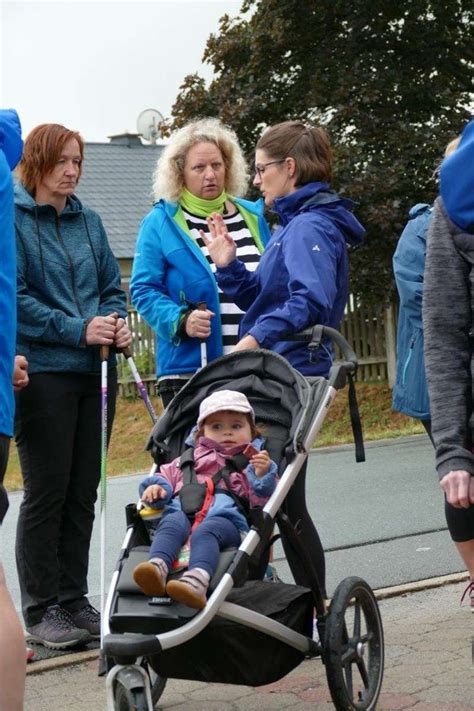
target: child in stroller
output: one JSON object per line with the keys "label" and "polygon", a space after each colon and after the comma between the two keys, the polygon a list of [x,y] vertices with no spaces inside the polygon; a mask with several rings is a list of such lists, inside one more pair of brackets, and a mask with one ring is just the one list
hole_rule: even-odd
{"label": "child in stroller", "polygon": [[[333,365],[328,378],[318,377],[311,383],[278,354],[262,349],[233,353],[214,361],[193,376],[172,401],[153,429],[148,445],[158,468],[182,454],[203,400],[214,393],[230,389],[246,395],[258,422],[265,426],[265,448],[278,466],[277,486],[263,507],[251,510],[253,524],[237,549],[221,551],[218,567],[207,590],[207,605],[198,610],[166,597],[147,597],[132,577],[138,563],[149,560],[150,542],[146,525],[133,503],[127,507],[127,531],[108,595],[104,616],[103,654],[109,668],[106,687],[109,711],[150,711],[156,707],[169,678],[259,686],[280,679],[309,656],[322,658],[335,708],[371,711],[376,707],[383,677],[383,628],[375,596],[367,582],[356,576],[344,578],[334,590],[329,611],[293,505],[301,481],[300,473],[335,396],[356,369],[356,357],[341,334],[327,327],[318,326],[301,336],[315,352],[324,336],[330,336],[340,347],[345,360]],[[306,573],[307,586],[262,582],[276,523],[285,551],[293,551],[292,577]],[[356,445],[361,445],[354,391],[350,382],[349,391]],[[320,641],[312,640],[314,610]]]}
{"label": "child in stroller", "polygon": [[[222,390],[211,394],[201,402],[196,430],[192,438],[195,445],[192,452],[192,459],[179,457],[162,466],[158,475],[150,475],[139,485],[142,501],[154,508],[164,508],[164,513],[153,538],[148,561],[137,565],[133,574],[134,580],[147,596],[163,596],[166,592],[172,599],[200,610],[207,604],[206,595],[210,581],[217,569],[220,551],[229,548],[239,548],[241,537],[249,531],[247,515],[249,506],[264,505],[275,489],[277,466],[262,447],[261,433],[256,426],[253,408],[244,394],[230,390]],[[191,548],[188,566],[181,579],[167,582],[167,577],[179,551],[188,539]],[[195,472],[196,483],[187,482]],[[237,471],[243,464],[246,469]]]}

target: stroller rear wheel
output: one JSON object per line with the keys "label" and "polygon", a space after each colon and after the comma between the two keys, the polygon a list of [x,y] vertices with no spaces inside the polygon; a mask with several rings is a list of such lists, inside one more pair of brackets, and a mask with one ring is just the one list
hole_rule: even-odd
{"label": "stroller rear wheel", "polygon": [[377,602],[369,584],[359,577],[348,577],[339,584],[334,594],[326,620],[324,652],[327,679],[334,706],[339,710],[370,710],[375,709],[382,683],[384,663],[383,627]]}

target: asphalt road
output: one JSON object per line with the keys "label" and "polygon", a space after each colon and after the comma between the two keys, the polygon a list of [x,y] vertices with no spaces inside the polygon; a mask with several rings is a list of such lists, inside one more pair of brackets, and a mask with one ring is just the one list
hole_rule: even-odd
{"label": "asphalt road", "polygon": [[[434,470],[432,446],[426,436],[419,436],[367,444],[366,448],[367,462],[356,465],[352,446],[326,449],[310,454],[307,478],[307,493],[308,507],[319,530],[327,555],[328,593],[332,592],[340,580],[349,575],[357,575],[366,579],[374,589],[461,571],[463,567],[446,530],[442,496]],[[125,530],[124,505],[137,499],[137,486],[141,477],[136,475],[110,479],[108,488],[106,558],[108,580],[112,572]],[[1,531],[1,556],[15,604],[19,607],[19,592],[14,560],[15,525],[22,492],[10,496],[10,509]],[[91,602],[98,604],[100,593],[99,561],[100,557],[99,510],[93,535],[89,581]],[[277,543],[275,548],[276,566],[281,577],[288,582],[292,579]]]}

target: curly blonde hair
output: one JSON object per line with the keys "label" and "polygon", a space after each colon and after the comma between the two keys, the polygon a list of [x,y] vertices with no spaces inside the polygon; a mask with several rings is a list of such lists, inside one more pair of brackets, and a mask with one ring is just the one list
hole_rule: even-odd
{"label": "curly blonde hair", "polygon": [[153,191],[155,202],[162,198],[172,202],[178,201],[184,187],[183,171],[187,153],[193,145],[203,142],[211,143],[217,146],[222,154],[226,170],[225,188],[229,194],[238,197],[243,196],[247,191],[249,179],[248,168],[235,132],[214,118],[204,118],[190,123],[173,133],[169,142],[165,147],[157,163],[153,178]]}

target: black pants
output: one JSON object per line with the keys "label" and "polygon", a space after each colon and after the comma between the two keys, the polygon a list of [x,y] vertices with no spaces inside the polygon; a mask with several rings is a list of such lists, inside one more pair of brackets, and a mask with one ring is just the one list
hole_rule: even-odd
{"label": "black pants", "polygon": [[10,438],[0,433],[0,526],[8,509],[8,497],[5,489],[3,483],[8,461],[10,441]]}
{"label": "black pants", "polygon": [[[291,488],[285,501],[284,510],[291,522],[296,527],[315,566],[321,590],[322,597],[327,597],[326,591],[325,556],[321,540],[307,509],[305,484],[307,465],[307,460],[299,473],[295,482]],[[304,569],[300,559],[291,546],[282,535],[282,542],[286,557],[296,584],[311,587],[311,582]]]}
{"label": "black pants", "polygon": [[[445,496],[445,516],[447,524],[451,537],[454,542],[465,542],[474,539],[474,504],[467,509],[461,508],[457,508],[448,503]],[[432,435],[431,420],[421,420],[422,423],[433,445],[434,443]]]}
{"label": "black pants", "polygon": [[158,383],[157,389],[162,402],[165,409],[174,397],[184,386],[189,380],[182,378],[166,378]]}
{"label": "black pants", "polygon": [[[86,602],[89,549],[94,517],[94,507],[100,475],[100,460],[101,404],[100,375],[71,373],[41,373],[31,375],[29,384],[17,397],[15,432],[24,483],[24,497],[20,508],[16,544],[16,556],[24,619],[27,627],[39,622],[48,606],[58,603],[72,610],[80,608]],[[117,375],[115,369],[109,371],[108,388],[108,428],[109,438],[115,410]]]}

